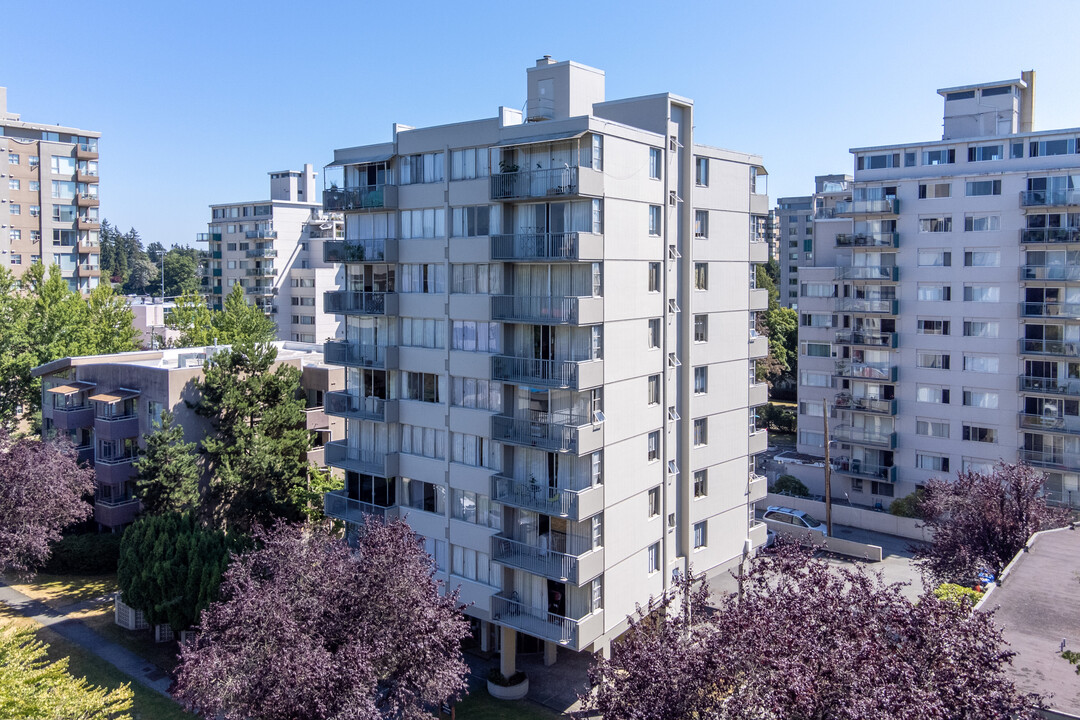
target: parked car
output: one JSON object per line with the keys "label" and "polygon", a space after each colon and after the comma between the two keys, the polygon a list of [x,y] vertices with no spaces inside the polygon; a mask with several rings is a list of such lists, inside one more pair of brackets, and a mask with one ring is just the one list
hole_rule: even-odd
{"label": "parked car", "polygon": [[792,530],[811,530],[820,532],[824,535],[828,535],[825,524],[806,512],[789,508],[777,506],[769,506],[763,516],[763,520],[771,521],[792,526]]}

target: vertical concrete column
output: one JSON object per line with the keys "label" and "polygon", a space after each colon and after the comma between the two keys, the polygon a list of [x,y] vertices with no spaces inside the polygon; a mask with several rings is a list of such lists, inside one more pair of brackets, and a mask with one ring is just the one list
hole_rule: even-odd
{"label": "vertical concrete column", "polygon": [[503,626],[501,628],[501,640],[500,671],[505,678],[509,678],[516,673],[516,629]]}
{"label": "vertical concrete column", "polygon": [[550,666],[556,663],[558,644],[551,641],[546,641],[544,645],[544,662],[545,666]]}
{"label": "vertical concrete column", "polygon": [[489,652],[491,648],[491,625],[486,621],[480,620],[480,646],[481,652]]}

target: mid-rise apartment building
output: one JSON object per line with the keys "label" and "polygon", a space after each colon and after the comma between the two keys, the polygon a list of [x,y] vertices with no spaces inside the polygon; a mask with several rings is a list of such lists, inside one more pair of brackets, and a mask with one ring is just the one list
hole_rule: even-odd
{"label": "mid-rise apartment building", "polygon": [[775,209],[777,246],[780,271],[779,301],[785,307],[798,308],[799,278],[798,272],[800,264],[814,265],[814,219],[833,217],[836,202],[850,199],[849,187],[852,180],[851,175],[823,175],[815,177],[815,191],[813,195],[779,198]]}
{"label": "mid-rise apartment building", "polygon": [[32,264],[58,265],[71,290],[87,293],[98,285],[100,276],[98,141],[101,133],[70,127],[21,121],[20,115],[7,112],[6,88],[0,87],[0,261],[18,277]]}
{"label": "mid-rise apartment building", "polygon": [[1080,189],[1080,129],[1033,131],[1034,71],[1015,79],[939,90],[944,99],[944,135],[939,141],[852,149],[856,164],[850,201],[836,202],[834,215],[815,222],[815,267],[800,267],[799,450],[821,456],[824,446],[823,413],[828,413],[836,496],[846,492],[853,502],[887,506],[892,498],[909,494],[929,478],[968,469],[989,470],[998,459],[1022,460],[1047,471],[1052,499],[1073,505],[1080,500]]}
{"label": "mid-rise apartment building", "polygon": [[270,200],[212,205],[209,232],[197,238],[209,243],[209,255],[203,271],[202,286],[212,308],[221,309],[224,298],[236,283],[241,285],[250,301],[265,311],[276,323],[280,341],[316,343],[343,337],[343,329],[338,317],[323,312],[321,299],[325,292],[339,289],[343,278],[341,267],[325,259],[324,245],[331,246],[344,235],[340,214],[323,212],[313,166],[307,163],[302,171],[270,171]]}
{"label": "mid-rise apartment building", "polygon": [[493,117],[418,130],[397,124],[391,142],[335,150],[323,197],[325,211],[345,214],[345,241],[326,251],[345,265],[345,288],[325,295],[326,310],[345,316],[345,339],[326,344],[326,361],[347,367],[345,391],[327,395],[326,413],[346,419],[346,440],[327,445],[327,463],[345,471],[345,488],[326,497],[326,511],[354,528],[365,513],[407,517],[451,586],[460,586],[484,648],[501,642],[503,673],[512,674],[519,641],[554,662],[557,647],[602,652],[625,628],[625,617],[687,570],[717,573],[763,542],[764,527],[754,521],[753,504],[766,492],[752,461],[767,445],[753,408],[766,402],[766,385],[755,383],[755,361],[767,353],[766,339],[754,334],[754,313],[767,307],[766,291],[753,288],[754,264],[767,262],[765,173],[760,157],[696,143],[692,101],[667,93],[605,102],[603,71],[546,57],[528,70],[526,113],[504,107]]}
{"label": "mid-rise apartment building", "polygon": [[[62,358],[33,369],[34,376],[42,378],[42,436],[64,435],[74,443],[81,460],[93,464],[96,474],[94,518],[101,529],[116,531],[133,520],[141,508],[135,493],[135,460],[145,443],[142,437],[158,427],[162,411],[171,411],[177,425],[183,427],[185,442],[200,442],[212,428],[206,419],[198,415],[189,403],[198,402],[196,384],[202,381],[204,360],[228,346],[139,351],[107,355]],[[324,364],[321,345],[277,342],[278,361],[301,369],[301,384],[307,395],[307,428],[317,433],[318,445],[308,456],[311,461],[323,466],[323,445],[332,439],[345,436],[343,424],[322,411],[325,394],[344,387],[343,369]]]}

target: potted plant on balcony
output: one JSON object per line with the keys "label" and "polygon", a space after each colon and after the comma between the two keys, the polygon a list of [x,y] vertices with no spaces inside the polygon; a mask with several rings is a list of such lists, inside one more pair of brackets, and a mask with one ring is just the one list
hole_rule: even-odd
{"label": "potted plant on balcony", "polygon": [[488,672],[487,685],[489,693],[493,698],[504,700],[519,700],[525,698],[529,689],[529,681],[524,672],[518,671],[508,678],[503,675],[498,668],[493,668]]}

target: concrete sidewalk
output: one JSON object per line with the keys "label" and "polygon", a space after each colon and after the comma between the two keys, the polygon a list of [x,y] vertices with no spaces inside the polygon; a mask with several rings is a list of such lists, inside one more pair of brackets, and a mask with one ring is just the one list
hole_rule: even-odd
{"label": "concrete sidewalk", "polygon": [[0,581],[0,602],[22,615],[46,627],[91,653],[108,662],[135,681],[168,697],[172,697],[168,691],[172,681],[164,671],[132,652],[103,638],[82,623],[50,608],[44,603],[31,598]]}

